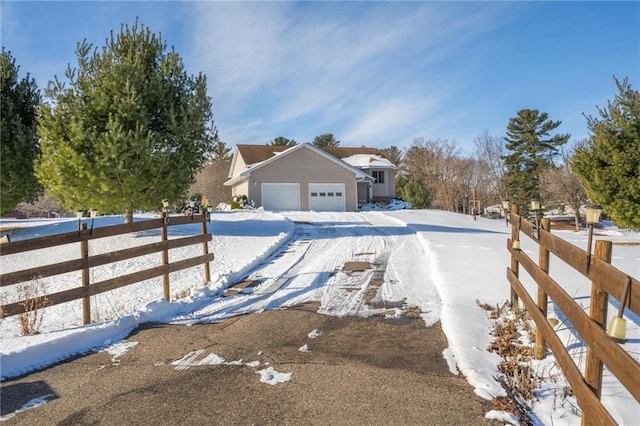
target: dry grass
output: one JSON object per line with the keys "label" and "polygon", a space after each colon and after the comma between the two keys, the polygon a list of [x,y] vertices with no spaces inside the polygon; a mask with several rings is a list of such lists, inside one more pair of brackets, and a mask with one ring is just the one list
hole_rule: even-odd
{"label": "dry grass", "polygon": [[44,285],[37,279],[17,285],[17,290],[19,298],[23,300],[20,304],[26,311],[18,316],[20,322],[22,335],[24,336],[29,335],[38,334],[43,318],[43,308],[49,305],[50,301],[45,294]]}
{"label": "dry grass", "polygon": [[501,375],[495,379],[500,383],[507,393],[506,397],[495,398],[492,402],[496,409],[506,411],[518,416],[524,425],[532,424],[527,414],[530,410],[529,403],[534,399],[534,390],[539,384],[541,378],[536,376],[532,367],[533,348],[523,343],[523,337],[527,337],[529,343],[535,340],[535,333],[529,324],[526,313],[520,310],[511,313],[509,302],[494,306],[476,301],[477,305],[485,310],[494,323],[491,333],[494,339],[487,349],[490,352],[494,352],[503,359],[498,366]]}
{"label": "dry grass", "polygon": [[561,221],[552,221],[551,224],[551,229],[554,230],[565,230],[576,231],[576,228],[574,223],[573,222]]}

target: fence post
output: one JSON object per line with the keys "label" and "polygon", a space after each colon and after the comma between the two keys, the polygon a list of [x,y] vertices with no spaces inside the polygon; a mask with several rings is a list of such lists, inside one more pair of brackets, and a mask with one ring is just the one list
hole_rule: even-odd
{"label": "fence post", "polygon": [[[81,272],[81,277],[82,285],[88,291],[88,287],[90,284],[90,277],[88,263],[89,252],[87,227],[87,223],[82,223],[80,229],[80,241],[81,257],[84,261],[84,266]],[[90,296],[87,295],[82,297],[82,315],[83,325],[87,325],[91,323],[90,306]]]}
{"label": "fence post", "polygon": [[[210,268],[209,262],[204,262],[204,280],[205,284],[209,283],[211,279]],[[207,234],[207,227],[206,216],[203,211],[202,218],[202,225],[201,223],[202,234],[205,235]],[[208,255],[208,242],[204,240],[203,245],[203,255]]]}
{"label": "fence post", "polygon": [[[511,216],[510,220],[512,225],[511,232],[511,238],[512,242],[519,238],[518,234],[519,232],[519,221],[513,220],[513,216],[518,215],[518,207],[515,203],[511,207]],[[510,286],[510,300],[512,312],[518,310],[518,301],[519,299],[517,293],[513,287],[514,286]],[[512,254],[510,268],[513,273],[517,278],[519,275],[519,265],[517,261]]]}
{"label": "fence post", "polygon": [[[587,346],[585,380],[595,395],[600,399],[601,394],[603,367],[602,361],[594,354],[591,346]],[[606,325],[607,310],[608,302],[608,294],[602,290],[600,284],[596,282],[592,282],[591,295],[590,316],[593,321],[597,323],[600,328],[604,329]],[[597,240],[595,246],[595,250],[594,255],[607,263],[611,264],[612,254],[612,241]]]}
{"label": "fence post", "polygon": [[[162,212],[162,216],[163,222],[161,229],[161,238],[162,242],[166,242],[168,239],[168,227],[167,212]],[[163,282],[164,298],[166,301],[170,301],[170,288],[169,273],[167,272],[163,274]],[[162,264],[166,267],[169,263],[169,257],[168,248],[169,247],[165,246],[162,252]]]}
{"label": "fence post", "polygon": [[[540,327],[538,327],[536,333],[534,351],[534,358],[537,360],[541,360],[545,358],[546,350],[546,344],[541,332]],[[549,273],[549,252],[540,242],[540,228],[538,231],[539,257],[539,266],[545,273]],[[537,306],[545,319],[547,318],[548,298],[547,294],[538,285],[537,290]],[[548,232],[551,230],[550,219],[544,218],[539,222],[542,229]]]}

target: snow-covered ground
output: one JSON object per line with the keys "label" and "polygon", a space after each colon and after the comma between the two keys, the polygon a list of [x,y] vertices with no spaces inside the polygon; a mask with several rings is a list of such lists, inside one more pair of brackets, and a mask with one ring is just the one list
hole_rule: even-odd
{"label": "snow-covered ground", "polygon": [[[21,337],[17,318],[0,319],[0,373],[2,381],[75,355],[97,350],[113,350],[140,324],[151,321],[184,324],[221,321],[232,316],[270,309],[280,309],[311,301],[320,302],[319,313],[337,316],[387,314],[364,301],[374,274],[383,274],[383,282],[376,297],[420,308],[426,327],[440,320],[450,346],[443,354],[453,372],[461,371],[480,397],[490,399],[505,393],[493,377],[498,374],[498,356],[485,350],[493,339],[490,333],[492,323],[485,310],[478,307],[476,301],[493,305],[502,304],[510,295],[505,272],[510,260],[505,244],[510,232],[503,222],[432,210],[375,211],[356,213],[290,212],[276,214],[260,211],[216,212],[208,228],[215,236],[208,248],[217,256],[212,266],[212,281],[204,286],[201,267],[171,274],[172,303],[162,301],[162,279],[149,280],[92,298],[92,325],[82,326],[80,301],[45,308],[40,335]],[[534,419],[541,424],[580,424],[580,418],[571,413],[571,407],[557,402],[556,391],[565,385],[553,371],[553,358],[534,362],[534,367],[546,377],[533,410]],[[602,400],[620,424],[637,424],[639,405],[606,370]],[[2,227],[18,224],[22,227],[12,233],[12,241],[77,229],[77,220],[59,219],[40,221],[0,221]],[[552,261],[551,274],[587,309],[589,304],[590,283],[560,263]],[[160,255],[151,255],[92,269],[92,282],[160,264]],[[159,232],[148,231],[129,236],[106,239],[91,245],[91,255],[159,240]],[[640,275],[640,246],[614,245],[613,265],[636,277]],[[3,273],[39,265],[45,255],[2,256],[0,265]],[[640,318],[627,312],[627,351],[640,360]],[[37,281],[51,292],[79,285],[79,272]],[[596,237],[620,242],[640,242],[640,234],[605,227]],[[46,264],[76,258],[78,246],[46,250]],[[581,247],[587,246],[585,232],[557,231],[560,236]],[[568,328],[560,332],[573,345],[576,359],[584,360],[584,349]],[[200,233],[199,224],[172,228],[169,238]],[[348,262],[368,262],[376,267],[354,275],[343,267]],[[253,283],[235,295],[221,297],[227,287],[244,279]],[[171,260],[200,253],[200,246],[171,251]],[[290,379],[288,375],[269,370],[262,379],[272,384]],[[3,304],[16,300],[16,286],[0,289]],[[122,217],[98,217],[95,227],[122,222]],[[535,258],[538,249],[525,239],[522,248]],[[508,420],[508,416],[490,412],[491,417]],[[610,317],[617,313],[617,304],[609,308]],[[531,281],[524,279],[531,293],[535,289]],[[550,316],[558,315],[553,304],[549,308]]]}

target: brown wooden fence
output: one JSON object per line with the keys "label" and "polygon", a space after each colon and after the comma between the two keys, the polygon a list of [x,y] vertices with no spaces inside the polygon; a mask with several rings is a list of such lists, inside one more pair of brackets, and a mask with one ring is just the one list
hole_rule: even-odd
{"label": "brown wooden fence", "polygon": [[[0,286],[4,287],[39,278],[54,276],[70,272],[81,271],[81,286],[58,292],[44,295],[45,305],[50,306],[79,299],[83,299],[83,324],[90,324],[90,297],[105,292],[163,275],[164,298],[170,301],[170,288],[169,273],[204,264],[204,282],[210,282],[210,271],[209,262],[214,261],[214,254],[208,252],[208,242],[212,240],[212,235],[207,232],[205,215],[166,217],[164,213],[161,218],[147,220],[126,224],[102,227],[89,230],[84,222],[78,231],[19,241],[5,243],[0,245],[0,257],[68,244],[79,243],[79,259],[0,274]],[[90,283],[90,268],[158,252],[162,252],[162,265],[134,272],[99,282]],[[160,229],[160,238],[159,242],[119,250],[107,253],[89,256],[89,244],[92,240],[149,230]],[[192,236],[168,240],[168,227],[201,222],[201,234]],[[202,255],[169,263],[169,250],[202,243]],[[35,308],[29,299],[0,306],[0,317],[22,314]]]}
{"label": "brown wooden fence", "polygon": [[[640,365],[625,349],[625,347],[608,338],[605,331],[609,295],[621,302],[626,299],[626,309],[640,315],[640,282],[611,265],[612,242],[597,240],[593,256],[550,232],[550,223],[548,219],[541,220],[539,227],[512,212],[510,216],[512,227],[511,239],[507,240],[507,247],[511,255],[511,265],[507,269],[507,277],[511,285],[511,302],[513,307],[517,307],[520,300],[536,324],[536,342],[533,353],[537,359],[543,359],[547,346],[553,353],[575,395],[582,412],[582,425],[616,424],[611,415],[601,403],[603,363],[636,400],[640,403]],[[582,307],[549,275],[550,253],[592,281],[590,313],[584,312]],[[547,320],[547,306],[550,297],[571,323],[587,347],[586,366],[584,376]],[[513,241],[518,239],[524,234],[538,244],[539,254],[537,263],[521,250],[513,248]],[[519,279],[520,266],[533,278],[537,285],[536,298],[529,294]]]}

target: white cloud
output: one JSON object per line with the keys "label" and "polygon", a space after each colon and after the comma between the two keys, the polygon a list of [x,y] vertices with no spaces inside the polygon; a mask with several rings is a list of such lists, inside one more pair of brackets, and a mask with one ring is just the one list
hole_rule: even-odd
{"label": "white cloud", "polygon": [[343,137],[345,143],[357,145],[365,144],[370,145],[375,145],[378,140],[391,138],[395,134],[403,134],[408,127],[412,127],[432,112],[436,103],[434,99],[428,103],[424,99],[398,98],[393,98],[385,100],[379,104],[373,105],[362,112],[355,121],[347,130]]}
{"label": "white cloud", "polygon": [[285,4],[255,3],[248,4],[239,3],[197,2],[196,7],[196,23],[193,27],[194,55],[210,78],[210,84],[216,93],[234,93],[238,95],[244,95],[272,82],[275,76],[279,75],[278,46],[281,39],[280,29],[286,18],[284,12]]}
{"label": "white cloud", "polygon": [[[394,140],[394,133],[423,128],[436,111],[434,101],[444,102],[459,86],[454,77],[466,71],[443,69],[442,61],[459,54],[461,46],[488,28],[485,24],[494,18],[494,9],[486,5],[479,7],[467,4],[463,7],[433,3],[236,3],[200,2],[197,6],[192,35],[194,60],[207,75],[221,136],[231,143],[268,139],[286,129],[292,133],[283,136],[301,139],[330,131],[346,144],[362,144],[373,135],[383,133]],[[261,126],[244,126],[243,122],[261,123]]]}

